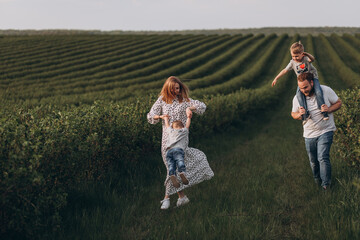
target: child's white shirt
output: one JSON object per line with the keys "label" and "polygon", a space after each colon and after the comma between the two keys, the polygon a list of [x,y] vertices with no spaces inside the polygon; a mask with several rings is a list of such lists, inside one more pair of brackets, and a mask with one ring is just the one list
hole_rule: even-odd
{"label": "child's white shirt", "polygon": [[184,150],[185,150],[189,141],[188,140],[189,132],[188,128],[175,129],[170,126],[171,127],[166,128],[166,130],[168,134],[168,140],[166,150],[168,150],[174,148],[180,148]]}
{"label": "child's white shirt", "polygon": [[308,72],[312,73],[314,76],[314,78],[318,79],[318,75],[317,70],[309,61],[309,58],[306,56],[304,56],[302,61],[301,62],[297,62],[292,59],[291,59],[289,63],[286,67],[285,69],[289,72],[292,68],[298,77],[301,73]]}

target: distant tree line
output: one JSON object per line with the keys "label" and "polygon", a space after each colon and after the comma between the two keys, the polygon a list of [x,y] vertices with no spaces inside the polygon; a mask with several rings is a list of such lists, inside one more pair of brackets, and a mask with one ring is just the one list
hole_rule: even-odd
{"label": "distant tree line", "polygon": [[296,34],[305,35],[309,34],[314,35],[325,34],[323,35],[338,34],[360,34],[360,27],[267,27],[265,28],[257,28],[235,29],[206,29],[184,30],[153,31],[132,31],[114,30],[110,31],[92,30],[81,30],[59,29],[30,30],[16,30],[14,29],[0,30],[0,35],[63,35],[86,34],[107,34],[111,35],[132,34],[201,34],[205,35],[222,34],[236,35],[239,34],[263,34],[267,35],[272,34],[278,34],[276,35],[287,34],[291,36]]}

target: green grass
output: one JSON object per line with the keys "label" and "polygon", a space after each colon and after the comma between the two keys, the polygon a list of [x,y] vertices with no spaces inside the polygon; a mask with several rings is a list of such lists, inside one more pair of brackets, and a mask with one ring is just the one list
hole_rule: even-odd
{"label": "green grass", "polygon": [[95,183],[80,187],[69,195],[69,205],[64,214],[65,225],[60,234],[56,234],[58,239],[360,239],[360,193],[352,182],[358,178],[359,173],[348,168],[337,156],[335,152],[336,142],[333,146],[331,157],[333,169],[333,188],[325,193],[313,181],[302,136],[302,127],[300,121],[295,121],[290,117],[291,105],[291,98],[287,97],[284,106],[273,110],[273,116],[268,115],[272,109],[268,109],[267,114],[256,119],[251,119],[223,132],[214,134],[191,145],[204,151],[215,174],[214,178],[186,190],[191,203],[181,208],[175,208],[177,196],[171,196],[171,208],[166,211],[161,211],[159,201],[163,198],[164,190],[163,183],[166,173],[159,153],[147,160],[159,162],[157,169],[149,169],[145,166],[140,167],[147,169],[142,175],[136,170],[129,169],[127,177],[121,181],[117,175],[103,183]]}

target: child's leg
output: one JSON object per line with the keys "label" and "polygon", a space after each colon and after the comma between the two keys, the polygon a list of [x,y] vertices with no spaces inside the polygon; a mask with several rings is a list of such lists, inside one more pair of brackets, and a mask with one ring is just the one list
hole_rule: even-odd
{"label": "child's leg", "polygon": [[313,81],[314,85],[314,91],[315,93],[318,106],[318,109],[321,110],[321,106],[324,104],[325,104],[323,96],[323,94],[322,90],[320,86],[319,80],[316,78],[315,77]]}
{"label": "child's leg", "polygon": [[172,149],[170,149],[166,154],[166,159],[168,166],[169,176],[174,175],[175,175],[176,167],[176,162],[174,158]]}
{"label": "child's leg", "polygon": [[171,149],[167,152],[166,156],[166,160],[168,164],[169,173],[170,179],[171,180],[173,185],[175,188],[179,188],[180,186],[180,184],[177,179],[175,173],[176,175],[176,162],[175,155],[176,151],[175,149]]}
{"label": "child's leg", "polygon": [[[318,106],[318,109],[321,110],[321,106],[324,104],[325,104],[324,98],[323,97],[323,93],[318,79],[316,78],[314,78],[314,91],[315,93]],[[328,113],[326,112],[322,112],[322,113],[324,117],[325,118],[323,119],[328,118]]]}
{"label": "child's leg", "polygon": [[186,170],[186,169],[184,161],[184,156],[185,154],[183,150],[181,148],[181,151],[179,150],[176,155],[175,157],[177,164],[178,168],[178,172],[185,172]]}
{"label": "child's leg", "polygon": [[183,149],[179,149],[176,154],[175,158],[177,163],[179,175],[182,181],[186,186],[189,182],[185,175],[186,167],[185,168],[184,158],[185,154]]}
{"label": "child's leg", "polygon": [[309,114],[307,106],[306,99],[305,95],[300,91],[299,87],[297,87],[296,95],[300,106],[304,108],[305,110],[305,114],[302,115],[302,120],[304,120],[308,118]]}

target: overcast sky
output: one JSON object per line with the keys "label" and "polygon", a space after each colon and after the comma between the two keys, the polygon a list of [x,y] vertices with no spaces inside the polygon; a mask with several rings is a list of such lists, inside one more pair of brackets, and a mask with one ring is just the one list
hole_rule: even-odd
{"label": "overcast sky", "polygon": [[284,27],[314,27],[325,26],[360,27],[360,0],[301,0],[297,1],[289,0],[0,0],[0,29],[72,29],[95,30],[175,30],[239,28]]}

